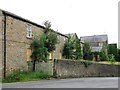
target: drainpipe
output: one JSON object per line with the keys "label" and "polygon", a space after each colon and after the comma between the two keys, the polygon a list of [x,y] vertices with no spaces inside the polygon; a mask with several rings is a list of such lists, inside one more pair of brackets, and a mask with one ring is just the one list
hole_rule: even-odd
{"label": "drainpipe", "polygon": [[6,15],[3,11],[4,17],[4,80],[6,77]]}

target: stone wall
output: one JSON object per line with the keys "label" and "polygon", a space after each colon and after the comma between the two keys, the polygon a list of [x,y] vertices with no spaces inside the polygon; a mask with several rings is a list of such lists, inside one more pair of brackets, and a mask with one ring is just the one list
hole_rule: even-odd
{"label": "stone wall", "polygon": [[[36,72],[43,72],[47,73],[52,76],[53,76],[53,64],[54,66],[53,61],[48,61],[47,63],[43,62],[36,62],[35,69]],[[29,71],[32,71],[32,66],[33,68],[32,62],[28,62],[29,64],[28,63],[29,67]]]}
{"label": "stone wall", "polygon": [[27,50],[30,46],[30,44],[32,40],[32,39],[27,38],[27,25],[30,24],[32,27],[32,38],[37,35],[41,35],[43,33],[43,29],[34,25],[31,24],[20,20],[9,16],[7,16],[6,21],[7,24],[6,29],[6,52],[7,50],[6,55],[6,60],[7,64],[6,62],[7,73],[10,73],[10,71],[15,69],[15,70],[17,69],[28,70],[27,57]]}
{"label": "stone wall", "polygon": [[65,60],[54,60],[54,75],[57,77],[63,78],[68,77],[93,77],[104,76],[102,77],[111,76],[118,76],[118,65],[112,65],[104,64],[94,63],[81,61]]}

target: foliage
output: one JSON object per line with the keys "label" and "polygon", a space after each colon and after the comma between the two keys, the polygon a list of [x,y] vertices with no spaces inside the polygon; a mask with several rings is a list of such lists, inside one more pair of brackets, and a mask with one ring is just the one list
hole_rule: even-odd
{"label": "foliage", "polygon": [[86,60],[92,60],[92,56],[93,58],[91,50],[90,45],[87,41],[85,44],[84,42],[83,51],[83,59]]}
{"label": "foliage", "polygon": [[120,49],[117,49],[117,57],[118,59],[116,60],[120,62]]}
{"label": "foliage", "polygon": [[115,56],[113,54],[109,54],[108,57],[108,62],[110,62],[112,64],[116,63],[115,62]]}
{"label": "foliage", "polygon": [[81,62],[86,68],[93,63],[87,60],[85,61],[81,61]]}
{"label": "foliage", "polygon": [[47,57],[45,56],[48,56],[48,52],[46,46],[45,48],[46,37],[44,33],[41,37],[38,37],[34,38],[31,44],[32,54],[31,56],[33,60],[33,71],[35,71],[35,62],[38,61],[45,61],[46,62],[47,61]]}
{"label": "foliage", "polygon": [[119,59],[117,57],[117,44],[109,44],[108,47],[108,54],[113,54],[115,56],[115,60]]}
{"label": "foliage", "polygon": [[98,58],[98,55],[100,55],[100,52],[92,52],[93,56],[94,54],[95,60],[95,61],[99,61],[100,58]]}
{"label": "foliage", "polygon": [[43,34],[40,38],[39,40],[39,38],[35,38],[31,44],[32,51],[33,49],[32,56],[31,57],[37,61],[41,61],[42,60],[46,62],[46,58],[45,55],[48,54],[47,49],[45,46],[46,36]]}
{"label": "foliage", "polygon": [[77,60],[81,58],[81,51],[80,40],[78,39],[73,39],[73,38],[69,36],[68,39],[68,41],[67,39],[64,45],[63,52],[63,56],[67,59],[73,59]]}
{"label": "foliage", "polygon": [[58,44],[58,40],[57,35],[55,32],[49,31],[50,32],[46,33],[46,39],[45,46],[48,50],[48,52],[52,52],[53,51],[56,49],[56,44]]}
{"label": "foliage", "polygon": [[103,46],[100,53],[100,59],[101,61],[105,61],[108,60],[107,50],[107,46],[104,46],[103,44]]}
{"label": "foliage", "polygon": [[35,80],[48,79],[52,76],[48,75],[48,73],[42,72],[26,72],[18,70],[13,72],[8,76],[7,75],[6,79],[3,79],[2,82],[8,83],[13,82],[17,82],[30,81]]}
{"label": "foliage", "polygon": [[46,33],[50,30],[51,26],[51,21],[50,23],[47,19],[44,23],[45,29],[45,33]]}
{"label": "foliage", "polygon": [[79,39],[75,39],[74,42],[74,54],[75,58],[74,56],[75,60],[79,60],[81,57],[81,49],[80,40]]}
{"label": "foliage", "polygon": [[38,61],[43,61],[47,62],[47,57],[49,52],[51,52],[56,49],[56,45],[58,42],[58,40],[56,32],[55,32],[52,30],[51,30],[50,26],[51,28],[51,22],[47,21],[43,24],[45,25],[45,31],[41,37],[35,37],[32,42],[31,45],[32,52],[32,56],[31,56],[33,60],[33,71],[35,71],[35,62]]}
{"label": "foliage", "polygon": [[3,78],[3,82],[13,82],[20,81],[21,73],[23,72],[19,73],[21,72],[18,70],[16,71],[15,71],[4,79]]}
{"label": "foliage", "polygon": [[58,42],[57,33],[51,29],[51,22],[47,21],[44,22],[45,29],[46,39],[45,46],[48,50],[48,52],[51,52],[55,50],[56,48],[56,44],[58,44]]}
{"label": "foliage", "polygon": [[74,48],[73,41],[72,41],[70,36],[69,36],[64,45],[63,52],[63,56],[67,59],[73,59],[73,52]]}

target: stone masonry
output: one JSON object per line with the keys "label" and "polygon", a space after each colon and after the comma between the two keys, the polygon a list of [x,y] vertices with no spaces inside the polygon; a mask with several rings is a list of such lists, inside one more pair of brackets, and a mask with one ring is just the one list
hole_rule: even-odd
{"label": "stone masonry", "polygon": [[65,41],[67,38],[67,37],[60,35],[58,35],[58,41],[59,39],[57,46],[56,44],[56,49],[57,50],[53,51],[53,59],[62,59],[63,57],[62,58],[62,53]]}
{"label": "stone masonry", "polygon": [[[28,70],[27,59],[27,49],[30,48],[30,44],[32,40],[27,38],[26,37],[27,25],[31,23],[24,22],[16,19],[15,19],[11,17],[7,16],[7,27],[6,32],[7,30],[6,35],[7,38],[6,41],[7,39],[6,43],[7,41],[6,45],[7,45],[6,47],[7,51],[6,55],[8,56],[6,58],[7,62],[6,60],[7,64],[7,69],[9,73],[9,70],[13,69],[17,69]],[[31,24],[32,28],[32,36],[34,37],[36,35],[41,35],[43,33],[43,29],[38,27]]]}
{"label": "stone masonry", "polygon": [[119,65],[104,64],[89,62],[82,61],[70,60],[54,60],[54,76],[58,77],[59,78],[64,78],[73,77],[77,78],[82,77],[118,77],[120,73],[119,74],[118,68],[119,70]]}
{"label": "stone masonry", "polygon": [[[41,35],[43,32],[43,28],[41,28],[26,21],[21,20],[18,18],[7,15],[6,18],[6,72],[7,70],[6,74],[8,74],[13,70],[21,69],[22,70],[28,70],[27,57],[27,49],[31,48],[30,47],[30,44],[33,38],[37,35]],[[0,69],[0,71],[3,72],[4,68],[4,63],[2,63],[4,59],[3,54],[4,56],[3,52],[4,48],[3,42],[4,32],[3,33],[4,27],[4,15],[1,14],[0,19],[0,66],[1,64]],[[27,26],[28,24],[31,25],[32,29],[32,38],[27,38]],[[2,73],[0,73],[0,76],[2,76]]]}
{"label": "stone masonry", "polygon": [[[4,24],[5,26],[4,20],[5,14],[6,16],[6,73],[7,75],[12,72],[10,71],[21,69],[19,70],[23,70],[27,71],[28,69],[28,64],[27,62],[28,60],[29,62],[32,51],[30,49],[30,45],[33,38],[37,36],[41,36],[44,32],[44,29],[46,29],[42,26],[30,21],[18,16],[8,12],[1,10],[0,11],[0,66],[0,72],[1,70],[0,76],[2,76],[4,68],[4,41]],[[64,40],[68,37],[60,33],[53,31],[53,32],[57,33],[59,41],[59,42],[56,46],[56,50],[53,52],[52,57],[58,59],[62,58],[62,48],[64,44]],[[28,27],[30,24],[32,31],[32,33],[31,38],[28,38],[27,35],[28,31]],[[28,59],[29,57],[29,61]]]}

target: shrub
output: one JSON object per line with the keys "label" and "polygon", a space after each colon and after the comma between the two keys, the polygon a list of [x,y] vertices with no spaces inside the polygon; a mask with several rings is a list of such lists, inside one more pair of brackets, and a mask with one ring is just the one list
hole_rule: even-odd
{"label": "shrub", "polygon": [[105,45],[103,45],[100,53],[100,60],[103,61],[108,61],[108,56],[107,51],[108,47]]}
{"label": "shrub", "polygon": [[6,83],[14,82],[27,81],[38,80],[45,79],[49,79],[50,77],[51,76],[47,73],[43,72],[21,72],[20,70],[16,70],[18,71],[15,71],[8,76],[7,75],[6,79],[3,79],[2,82],[8,82]]}
{"label": "shrub", "polygon": [[120,49],[117,49],[117,61],[119,61],[120,63]]}
{"label": "shrub", "polygon": [[115,56],[113,54],[109,54],[108,57],[108,62],[110,62],[112,64],[116,63],[115,62]]}
{"label": "shrub", "polygon": [[93,55],[91,49],[90,44],[91,43],[87,42],[85,44],[84,42],[83,51],[83,59],[86,60],[92,60],[93,59]]}
{"label": "shrub", "polygon": [[3,82],[9,82],[7,83],[12,82],[20,81],[21,73],[19,70],[15,70],[17,71],[14,71],[9,75],[5,78],[7,79],[3,79]]}
{"label": "shrub", "polygon": [[87,60],[85,61],[81,61],[81,64],[83,64],[85,68],[86,68],[93,63]]}
{"label": "shrub", "polygon": [[113,54],[116,61],[118,59],[117,56],[117,44],[109,44],[108,47],[108,54]]}

